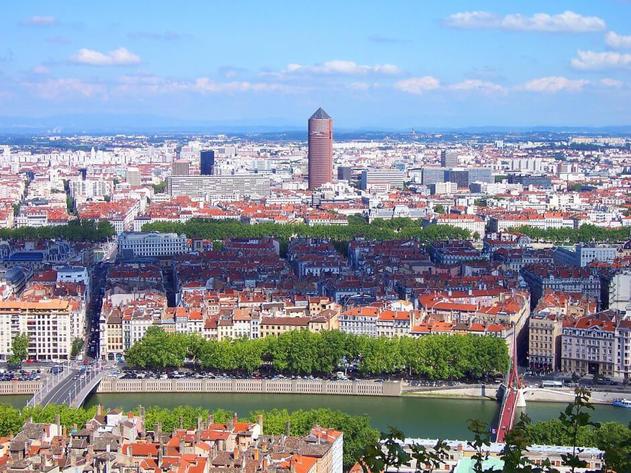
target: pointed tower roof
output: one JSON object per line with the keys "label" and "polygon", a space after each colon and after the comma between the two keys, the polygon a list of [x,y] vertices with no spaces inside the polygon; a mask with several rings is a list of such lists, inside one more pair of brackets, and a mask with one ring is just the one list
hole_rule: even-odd
{"label": "pointed tower roof", "polygon": [[322,108],[318,108],[313,114],[310,118],[311,119],[331,119],[331,118]]}

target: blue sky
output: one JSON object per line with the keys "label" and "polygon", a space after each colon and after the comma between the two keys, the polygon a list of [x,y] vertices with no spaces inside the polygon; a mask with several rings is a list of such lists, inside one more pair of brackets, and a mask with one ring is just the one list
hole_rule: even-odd
{"label": "blue sky", "polygon": [[231,123],[300,125],[317,106],[323,106],[341,127],[401,128],[422,127],[578,125],[631,125],[631,0],[539,1],[451,1],[447,0],[373,1],[159,1],[13,1],[4,3],[0,26],[0,117],[87,116],[153,116],[193,123]]}

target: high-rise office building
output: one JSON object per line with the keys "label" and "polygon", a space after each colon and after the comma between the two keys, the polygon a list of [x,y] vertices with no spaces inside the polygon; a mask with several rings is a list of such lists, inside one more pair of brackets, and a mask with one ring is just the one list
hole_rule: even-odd
{"label": "high-rise office building", "polygon": [[350,181],[352,178],[352,167],[348,166],[339,166],[337,169],[337,177],[338,181],[343,180]]}
{"label": "high-rise office building", "polygon": [[175,160],[172,165],[172,175],[179,176],[188,176],[190,171],[190,165],[189,161],[185,160]]}
{"label": "high-rise office building", "polygon": [[205,150],[200,152],[200,175],[214,175],[215,154],[213,150]]}
{"label": "high-rise office building", "polygon": [[185,195],[192,197],[199,197],[211,200],[239,200],[244,198],[259,199],[270,196],[270,178],[265,176],[254,174],[242,174],[240,175],[218,176],[201,176],[197,175],[183,176],[169,176],[167,179],[167,192],[173,197]]}
{"label": "high-rise office building", "polygon": [[445,170],[445,181],[456,183],[459,188],[469,188],[470,184],[477,182],[492,183],[494,180],[492,174],[492,170],[489,168],[454,168]]}
{"label": "high-rise office building", "polygon": [[310,190],[316,189],[323,184],[333,180],[333,152],[332,148],[333,142],[333,121],[329,115],[320,107],[308,120],[308,184]]}
{"label": "high-rise office building", "polygon": [[434,184],[439,183],[445,182],[446,178],[446,169],[441,167],[423,167],[422,170],[422,183],[427,186]]}
{"label": "high-rise office building", "polygon": [[448,150],[441,150],[440,157],[441,167],[450,168],[457,167],[459,163],[458,155],[458,151]]}
{"label": "high-rise office building", "polygon": [[406,176],[405,173],[396,169],[366,169],[362,171],[360,182],[360,188],[363,190],[369,190],[372,188],[379,188],[384,190],[388,190],[394,188],[403,188]]}

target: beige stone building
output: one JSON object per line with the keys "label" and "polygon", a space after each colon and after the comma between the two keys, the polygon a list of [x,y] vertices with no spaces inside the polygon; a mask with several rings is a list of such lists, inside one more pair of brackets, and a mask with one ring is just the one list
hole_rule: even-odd
{"label": "beige stone building", "polygon": [[548,291],[540,300],[529,320],[528,361],[531,370],[548,372],[557,371],[561,368],[561,335],[564,320],[573,320],[596,312],[596,301],[580,294]]}
{"label": "beige stone building", "polygon": [[612,377],[616,375],[618,370],[617,359],[616,318],[612,311],[605,311],[596,314],[580,318],[575,321],[566,321],[562,329],[562,335],[561,370],[567,373],[575,373],[579,375],[591,374],[601,376]]}

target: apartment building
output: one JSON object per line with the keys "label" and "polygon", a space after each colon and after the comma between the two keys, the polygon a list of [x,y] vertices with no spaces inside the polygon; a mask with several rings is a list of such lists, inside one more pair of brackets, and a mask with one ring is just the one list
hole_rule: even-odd
{"label": "apartment building", "polygon": [[406,336],[410,334],[410,330],[413,324],[414,314],[418,315],[417,311],[406,311],[384,310],[379,313],[376,322],[376,326],[377,336],[383,336],[393,338],[395,337]]}
{"label": "apartment building", "polygon": [[548,291],[539,301],[529,320],[528,362],[530,370],[547,372],[561,370],[561,337],[564,320],[571,321],[591,314],[596,312],[596,301],[580,294]]}
{"label": "apartment building", "polygon": [[191,249],[186,235],[179,235],[175,233],[141,232],[123,232],[118,237],[118,245],[119,253],[124,257],[156,257],[171,256],[188,252]]}
{"label": "apartment building", "polygon": [[0,301],[0,360],[6,360],[11,353],[12,339],[19,334],[26,334],[29,339],[28,355],[30,359],[41,361],[57,361],[66,360],[70,358],[73,339],[84,338],[85,308],[79,301],[73,300],[50,299],[36,302],[12,300]]}
{"label": "apartment building", "polygon": [[313,317],[262,317],[260,323],[260,337],[263,338],[269,336],[277,336],[290,331],[299,330],[306,330],[317,333],[326,330],[337,329],[337,313],[333,311],[324,311],[319,316]]}
{"label": "apartment building", "polygon": [[477,234],[478,238],[483,238],[485,235],[485,223],[483,219],[476,215],[460,214],[444,214],[436,216],[433,220],[426,222],[441,225],[449,225],[469,231],[471,235]]}
{"label": "apartment building", "polygon": [[554,256],[555,263],[561,265],[584,267],[593,262],[606,263],[612,263],[618,255],[618,247],[610,245],[589,245],[577,244],[574,249],[559,247],[555,249]]}
{"label": "apartment building", "polygon": [[617,313],[612,311],[605,311],[571,321],[567,321],[564,325],[562,331],[561,369],[567,373],[576,373],[580,375],[590,374],[600,376],[613,377],[618,375],[619,369],[617,350],[616,330],[617,322],[616,317]]}
{"label": "apartment building", "polygon": [[357,335],[377,336],[377,320],[379,311],[379,307],[369,306],[364,306],[362,307],[352,307],[342,312],[339,317],[339,322],[340,330],[346,333]]}
{"label": "apartment building", "polygon": [[587,268],[569,267],[561,267],[550,265],[545,265],[536,264],[524,266],[521,271],[521,275],[529,287],[533,304],[536,304],[544,293],[549,290],[555,291],[566,292],[579,293],[595,299],[600,307],[601,297],[601,281],[599,276],[591,271]]}

